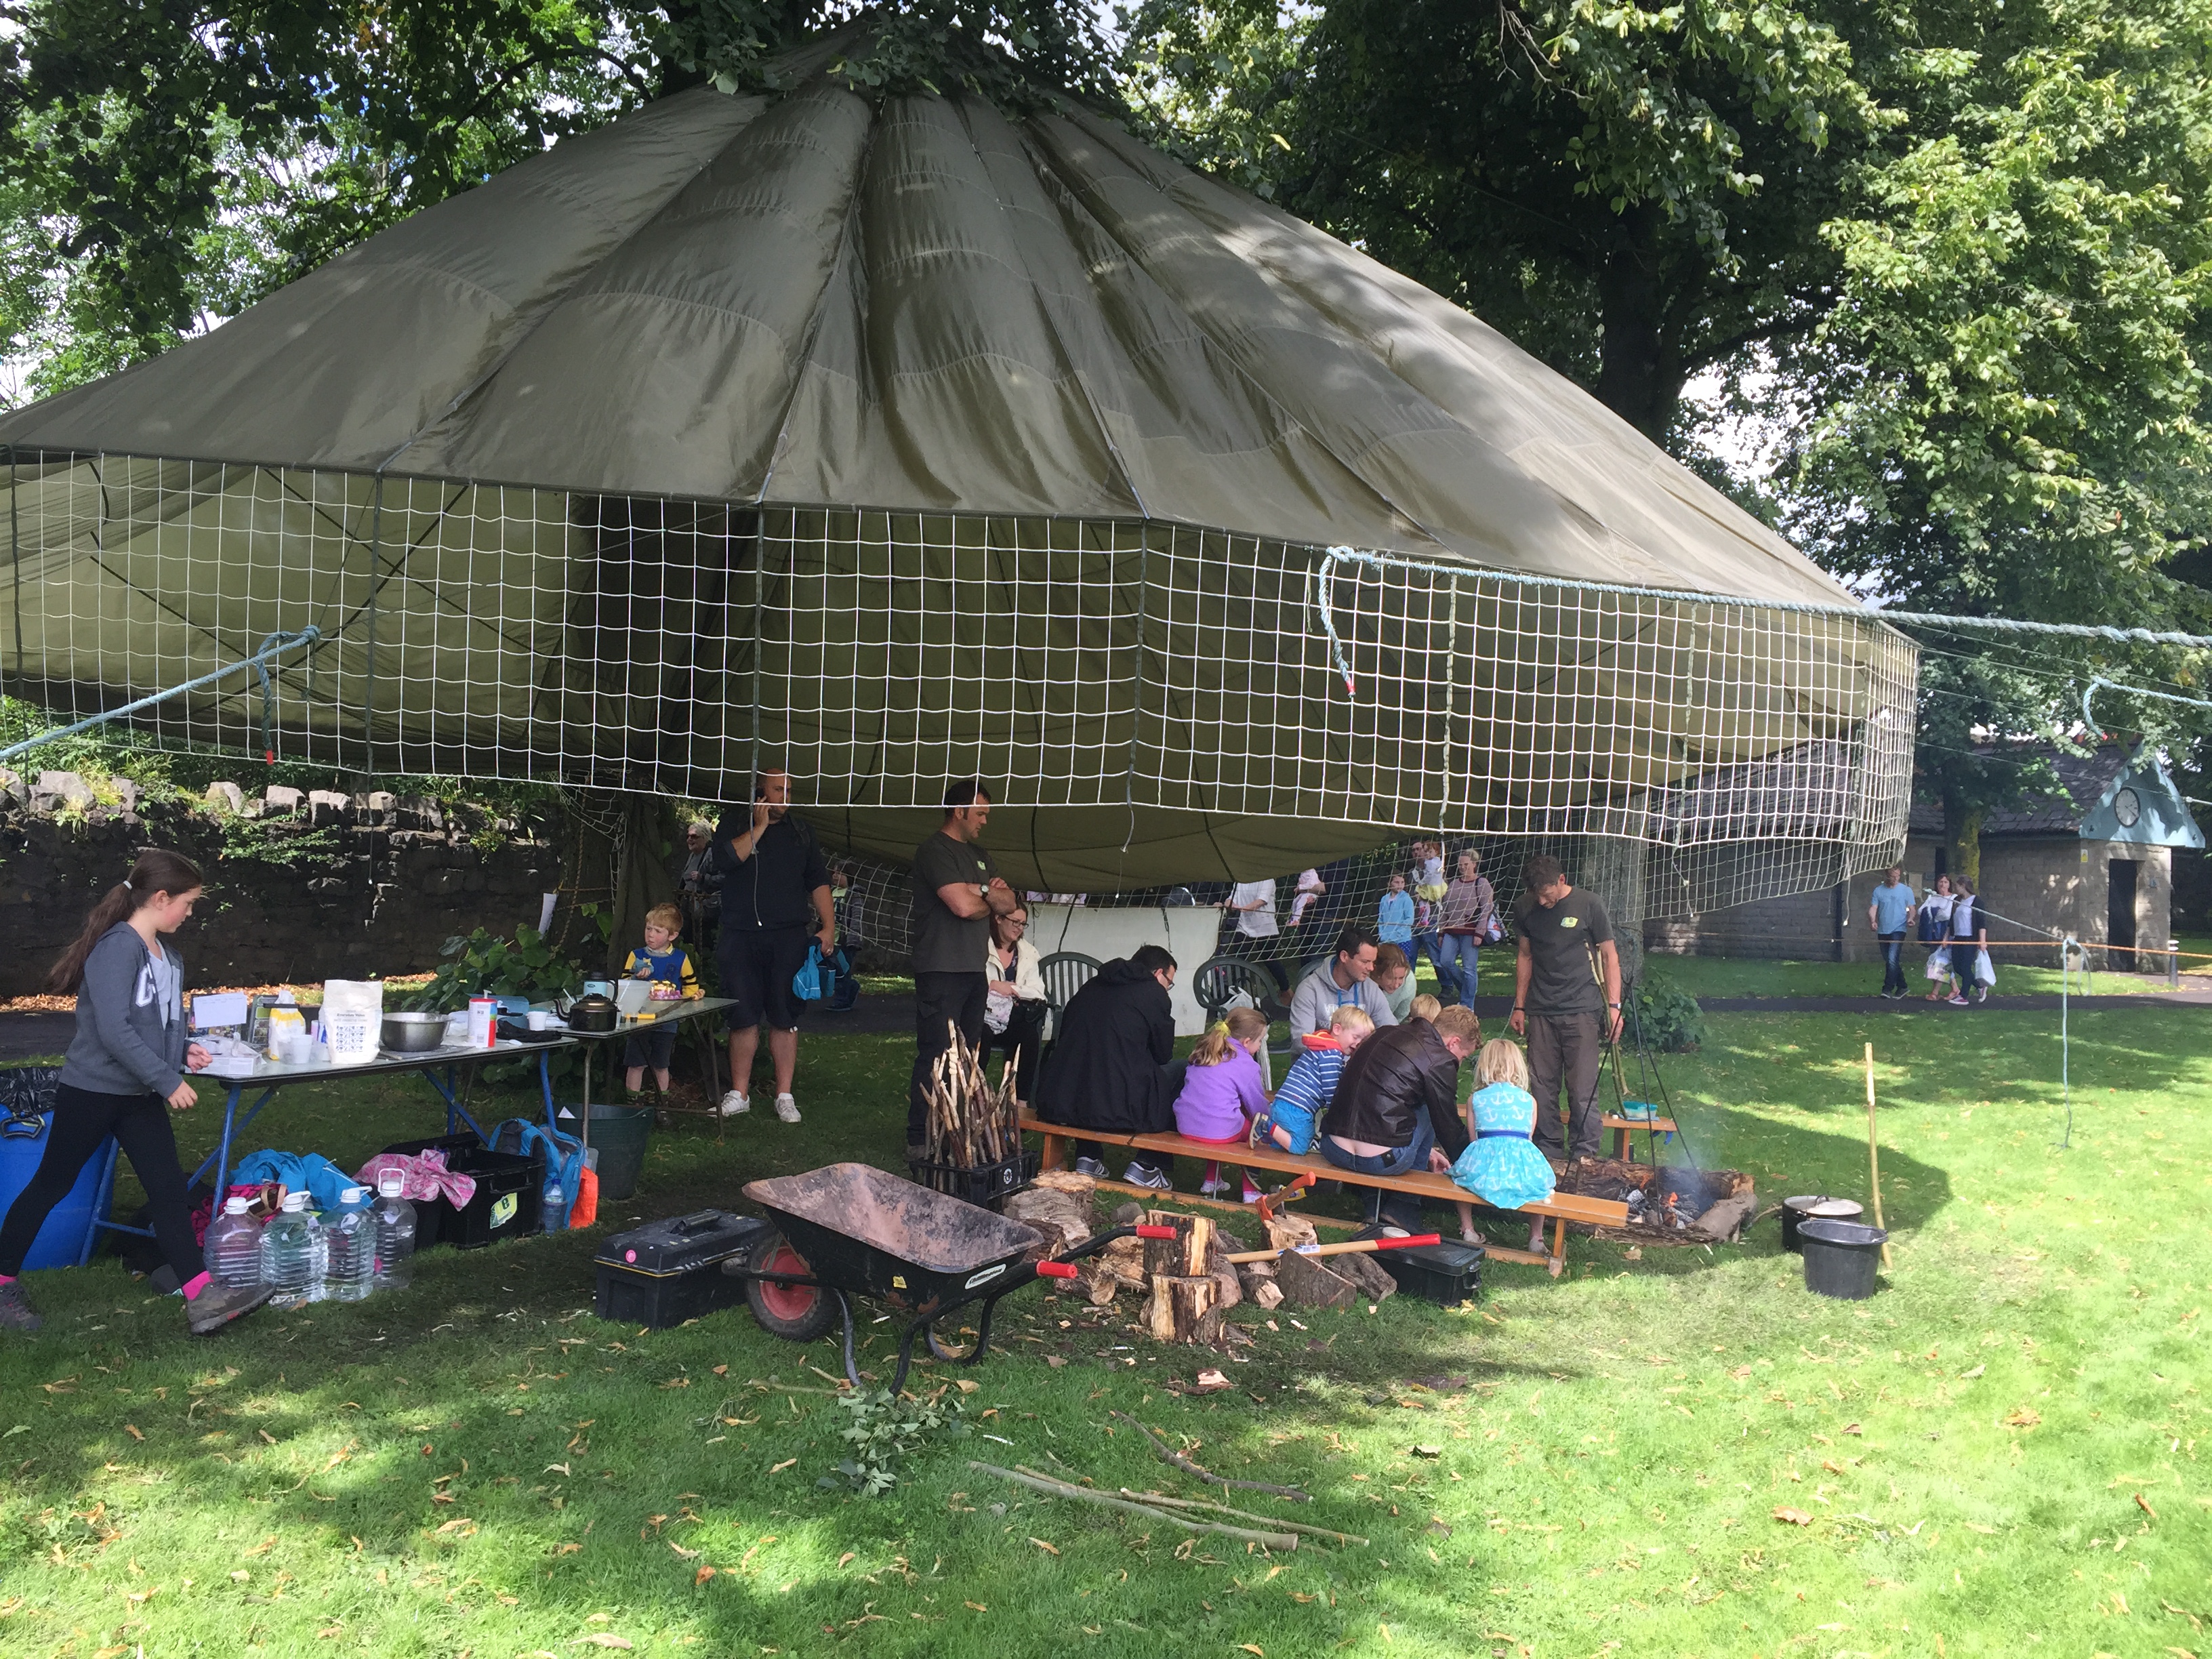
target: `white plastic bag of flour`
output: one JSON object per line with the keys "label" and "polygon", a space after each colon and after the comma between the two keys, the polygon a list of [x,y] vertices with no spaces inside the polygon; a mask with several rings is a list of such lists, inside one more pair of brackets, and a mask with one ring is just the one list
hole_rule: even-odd
{"label": "white plastic bag of flour", "polygon": [[331,979],[325,981],[321,1018],[332,1065],[342,1066],[369,1063],[377,1058],[380,1044],[383,982]]}

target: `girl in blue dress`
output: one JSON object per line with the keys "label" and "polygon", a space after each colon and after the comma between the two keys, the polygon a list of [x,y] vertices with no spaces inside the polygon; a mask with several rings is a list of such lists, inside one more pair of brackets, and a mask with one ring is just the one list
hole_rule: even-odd
{"label": "girl in blue dress", "polygon": [[[1484,1044],[1477,1057],[1478,1089],[1468,1104],[1472,1139],[1450,1168],[1451,1179],[1497,1209],[1510,1211],[1528,1203],[1549,1199],[1554,1189],[1552,1167],[1531,1140],[1537,1104],[1528,1087],[1528,1075],[1521,1048],[1510,1040],[1494,1039]],[[1463,1238],[1471,1243],[1482,1242],[1474,1226],[1471,1206],[1460,1206]]]}

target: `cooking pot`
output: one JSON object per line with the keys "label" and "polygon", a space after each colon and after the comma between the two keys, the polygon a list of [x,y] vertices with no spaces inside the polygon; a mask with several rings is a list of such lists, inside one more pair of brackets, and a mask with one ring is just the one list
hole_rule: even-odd
{"label": "cooking pot", "polygon": [[611,1034],[617,1029],[617,1009],[614,1001],[605,995],[593,993],[577,998],[569,1008],[566,1018],[570,1031],[581,1034]]}
{"label": "cooking pot", "polygon": [[1802,1253],[1799,1233],[1804,1222],[1815,1218],[1856,1223],[1863,1214],[1863,1206],[1855,1200],[1818,1194],[1790,1196],[1784,1200],[1781,1213],[1782,1241],[1785,1250]]}

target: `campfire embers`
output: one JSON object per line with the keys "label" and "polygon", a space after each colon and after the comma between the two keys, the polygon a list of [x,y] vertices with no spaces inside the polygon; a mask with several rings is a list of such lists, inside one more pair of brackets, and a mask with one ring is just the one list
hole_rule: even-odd
{"label": "campfire embers", "polygon": [[1682,1233],[1717,1204],[1749,1188],[1749,1177],[1731,1170],[1705,1171],[1686,1165],[1658,1168],[1609,1158],[1577,1159],[1559,1180],[1559,1190],[1626,1203],[1629,1210],[1629,1227],[1632,1231],[1664,1235]]}

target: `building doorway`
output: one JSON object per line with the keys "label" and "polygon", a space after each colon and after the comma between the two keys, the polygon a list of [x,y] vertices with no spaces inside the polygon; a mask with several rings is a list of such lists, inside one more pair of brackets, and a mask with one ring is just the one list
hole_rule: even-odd
{"label": "building doorway", "polygon": [[[2108,863],[2108,908],[2107,941],[2110,945],[2131,951],[2137,942],[2136,916],[2137,861],[2112,858]],[[2136,965],[2132,960],[2116,966],[2124,970],[2132,970]]]}

